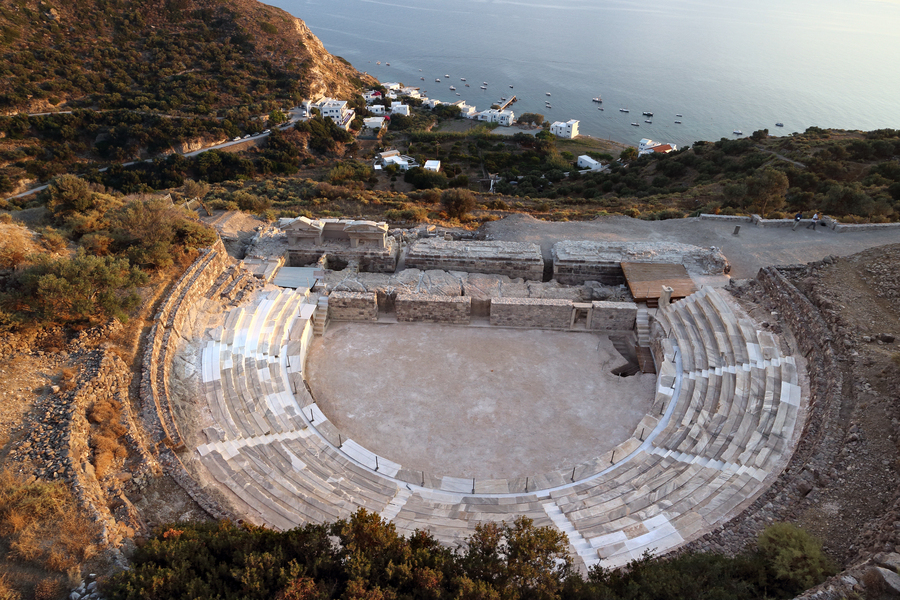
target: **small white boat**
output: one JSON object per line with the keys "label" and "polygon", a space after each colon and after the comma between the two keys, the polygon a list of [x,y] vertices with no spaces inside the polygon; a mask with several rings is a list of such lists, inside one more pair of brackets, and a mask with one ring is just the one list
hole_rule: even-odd
{"label": "small white boat", "polygon": [[742,131],[740,130],[734,130],[733,133],[735,135],[743,135]]}
{"label": "small white boat", "polygon": [[420,80],[424,81],[425,79],[424,77],[420,77]]}
{"label": "small white boat", "polygon": [[619,111],[623,113],[629,113],[629,109],[625,108],[620,108]]}
{"label": "small white boat", "polygon": [[677,117],[681,117],[684,115],[680,114],[676,114],[675,116]]}
{"label": "small white boat", "polygon": [[601,107],[597,110],[604,111],[604,108]]}
{"label": "small white boat", "polygon": [[552,106],[550,104],[546,104],[545,107],[545,108],[550,109],[552,109]]}
{"label": "small white boat", "polygon": [[419,72],[423,71],[421,70],[423,69],[418,69]]}
{"label": "small white boat", "polygon": [[484,86],[488,85],[488,82],[483,82],[483,85],[486,85]]}
{"label": "small white boat", "polygon": [[546,96],[550,97],[548,96],[551,96],[551,94],[552,93],[548,92],[547,91]]}
{"label": "small white boat", "polygon": [[508,98],[505,97],[501,97],[501,101],[504,101]]}
{"label": "small white boat", "polygon": [[441,79],[440,78],[436,78],[435,81],[437,82],[441,82]]}
{"label": "small white boat", "polygon": [[386,66],[390,66],[390,63],[388,62],[384,64],[386,64]]}
{"label": "small white boat", "polygon": [[631,125],[637,127],[640,125],[636,122],[632,122]]}
{"label": "small white boat", "polygon": [[652,120],[645,120],[645,123],[652,124]]}
{"label": "small white boat", "polygon": [[377,61],[376,63],[377,65],[381,65],[381,61]]}
{"label": "small white boat", "polygon": [[512,89],[514,86],[512,85],[508,85],[510,86],[508,87]]}
{"label": "small white boat", "polygon": [[466,82],[465,87],[470,87],[470,84],[467,83]]}
{"label": "small white boat", "polygon": [[480,89],[485,90],[487,89],[487,86],[482,85],[481,87],[480,85]]}
{"label": "small white boat", "polygon": [[450,77],[449,74],[444,74],[446,75],[443,77],[448,78]]}
{"label": "small white boat", "polygon": [[782,127],[784,126],[782,122],[777,122],[776,125],[776,127]]}
{"label": "small white boat", "polygon": [[681,124],[682,122],[683,121],[677,120],[675,120],[675,124]]}
{"label": "small white boat", "polygon": [[448,88],[452,91],[455,91],[456,90],[455,86],[452,86],[452,85]]}
{"label": "small white boat", "polygon": [[466,80],[466,78],[460,78],[460,81],[465,82]]}
{"label": "small white boat", "polygon": [[599,96],[597,97],[592,98],[592,101],[598,103],[602,103],[602,99],[601,96],[597,95]]}
{"label": "small white boat", "polygon": [[644,111],[643,113],[642,111],[642,115],[652,117],[653,115],[653,113],[648,111]]}
{"label": "small white boat", "polygon": [[456,93],[457,97],[458,96],[462,95],[460,93]]}

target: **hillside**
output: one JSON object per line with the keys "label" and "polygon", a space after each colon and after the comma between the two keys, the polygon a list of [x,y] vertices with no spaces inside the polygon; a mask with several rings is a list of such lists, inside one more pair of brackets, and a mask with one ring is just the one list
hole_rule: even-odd
{"label": "hillside", "polygon": [[236,0],[226,3],[209,0],[158,0],[141,3],[133,0],[94,0],[54,4],[44,2],[4,0],[0,6],[0,74],[7,85],[0,96],[0,110],[9,113],[80,107],[146,109],[190,114],[227,116],[232,111],[260,113],[317,93],[347,97],[362,84],[361,74],[344,61],[330,55],[302,21],[281,10],[250,0]]}

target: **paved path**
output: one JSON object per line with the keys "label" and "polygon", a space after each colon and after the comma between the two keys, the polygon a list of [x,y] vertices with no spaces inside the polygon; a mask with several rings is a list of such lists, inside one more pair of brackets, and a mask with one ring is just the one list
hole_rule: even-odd
{"label": "paved path", "polygon": [[546,222],[524,215],[514,215],[502,220],[485,224],[484,229],[489,239],[538,243],[546,260],[550,257],[550,249],[555,242],[561,240],[676,242],[706,247],[716,246],[725,254],[732,266],[731,276],[738,279],[755,277],[761,267],[782,264],[793,264],[819,260],[829,255],[846,256],[873,247],[900,242],[900,229],[893,229],[838,233],[824,227],[814,229],[798,228],[795,232],[789,228],[761,228],[742,222],[739,236],[732,235],[735,223],[694,218],[659,221],[644,221],[622,216],[605,217],[585,222]]}

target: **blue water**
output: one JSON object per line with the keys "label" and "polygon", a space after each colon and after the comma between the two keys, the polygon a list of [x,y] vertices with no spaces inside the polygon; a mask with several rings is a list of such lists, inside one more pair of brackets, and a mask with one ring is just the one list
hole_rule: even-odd
{"label": "blue water", "polygon": [[[395,81],[424,88],[429,96],[444,100],[464,99],[481,110],[513,92],[520,100],[512,107],[516,113],[541,112],[549,121],[579,119],[581,133],[633,144],[643,137],[680,144],[730,137],[736,128],[747,134],[766,127],[772,134],[787,134],[813,126],[847,129],[900,128],[900,1],[772,0],[650,0],[640,3],[617,0],[364,0],[267,0],[304,20],[330,51],[384,82]],[[590,100],[599,94],[603,97],[603,112]],[[653,111],[653,124],[646,124],[642,111]],[[676,113],[683,113],[682,125],[675,124]],[[486,80],[487,91],[478,88]]]}

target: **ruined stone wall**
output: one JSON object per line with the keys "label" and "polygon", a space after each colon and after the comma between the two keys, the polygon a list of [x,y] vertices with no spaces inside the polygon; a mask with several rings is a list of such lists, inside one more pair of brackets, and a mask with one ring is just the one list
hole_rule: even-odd
{"label": "ruined stone wall", "polygon": [[833,345],[831,332],[816,307],[801,292],[772,266],[760,270],[756,280],[762,287],[767,298],[786,322],[798,344],[800,352],[806,357],[810,389],[808,414],[802,430],[802,436],[789,463],[769,489],[755,500],[735,518],[686,546],[682,550],[693,550],[737,553],[755,540],[761,530],[774,521],[796,520],[804,510],[802,500],[822,476],[830,472],[840,449],[843,432],[840,416],[842,401],[843,377]]}
{"label": "ruined stone wall", "polygon": [[373,292],[369,293],[341,292],[332,292],[328,297],[328,318],[332,320],[345,321],[377,321],[378,313],[377,295]]}
{"label": "ruined stone wall", "polygon": [[573,308],[573,302],[569,300],[551,299],[507,298],[495,298],[491,300],[490,315],[490,323],[497,326],[524,327],[546,329],[568,329],[571,324]]}
{"label": "ruined stone wall", "polygon": [[617,331],[634,330],[636,321],[637,311],[637,304],[628,302],[593,301],[592,308],[591,329],[603,331]]}
{"label": "ruined stone wall", "polygon": [[397,320],[403,322],[419,322],[465,324],[470,323],[471,305],[471,299],[467,297],[452,297],[418,294],[399,294],[395,301],[395,308]]}
{"label": "ruined stone wall", "polygon": [[299,247],[288,249],[288,265],[294,267],[301,267],[317,263],[323,255],[338,262],[346,264],[352,262],[358,263],[360,271],[376,273],[395,273],[399,249],[395,240],[388,238],[386,248],[364,247],[353,248],[334,245],[308,248]]}
{"label": "ruined stone wall", "polygon": [[534,281],[541,281],[543,277],[544,264],[539,247],[535,244],[515,242],[497,242],[451,241],[429,238],[413,242],[406,257],[406,267],[427,270],[439,270],[500,275]]}
{"label": "ruined stone wall", "polygon": [[572,259],[561,261],[555,259],[553,267],[553,278],[559,283],[567,285],[578,285],[590,281],[596,281],[605,285],[620,285],[626,282],[620,262],[609,261],[609,262],[591,260],[592,259]]}
{"label": "ruined stone wall", "polygon": [[162,442],[177,448],[184,446],[170,403],[168,387],[169,372],[178,340],[178,333],[185,325],[189,307],[203,295],[221,275],[230,261],[220,238],[217,242],[203,252],[188,268],[172,288],[156,316],[154,324],[147,338],[143,357],[141,389],[141,416],[150,441],[155,446]]}

